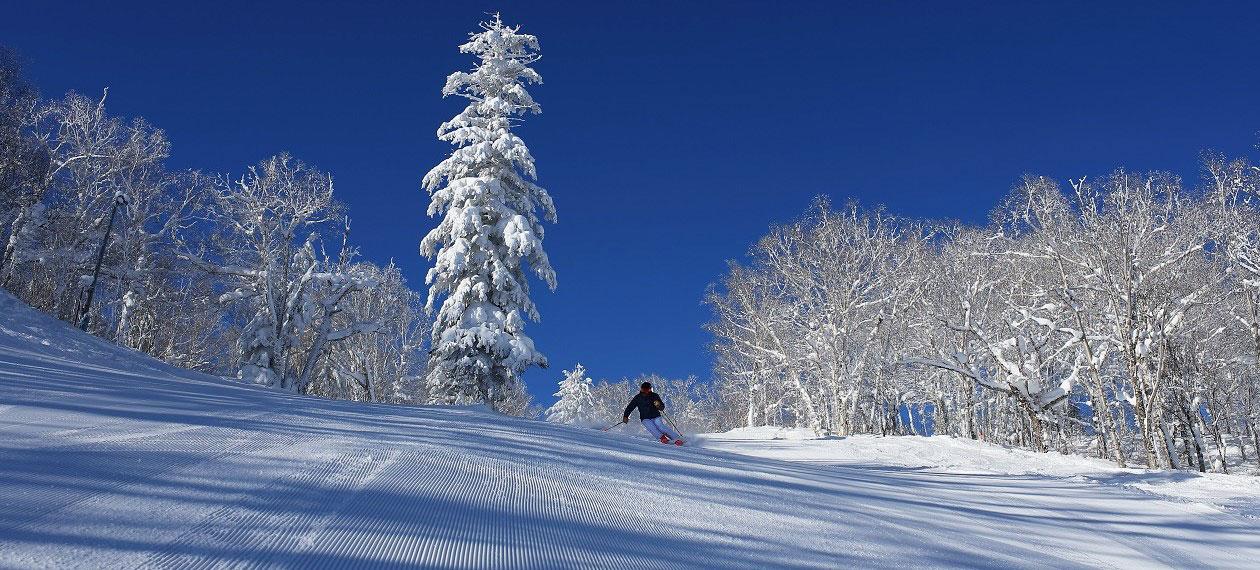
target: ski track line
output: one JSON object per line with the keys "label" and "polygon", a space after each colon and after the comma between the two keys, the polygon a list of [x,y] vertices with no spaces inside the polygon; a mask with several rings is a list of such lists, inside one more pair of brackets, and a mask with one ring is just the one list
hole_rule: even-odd
{"label": "ski track line", "polygon": [[368,485],[375,480],[387,468],[395,463],[401,454],[400,450],[391,450],[384,460],[376,461],[371,456],[367,457],[371,467],[369,471],[362,472],[360,476],[351,479],[347,491],[342,493],[341,500],[335,507],[311,523],[309,528],[299,539],[299,548],[297,552],[300,554],[314,546],[319,535],[323,534],[339,513]]}
{"label": "ski track line", "polygon": [[[569,471],[554,468],[546,470],[536,464],[520,465],[505,463],[518,475],[515,512],[529,512],[531,506],[540,507],[541,514],[564,524],[550,525],[526,525],[521,542],[526,545],[547,545],[546,556],[543,560],[520,559],[526,566],[547,567],[559,561],[566,568],[620,568],[651,563],[645,559],[635,559],[572,542],[573,536],[565,528],[573,523],[608,534],[624,534],[624,529],[634,529],[651,536],[679,535],[670,525],[654,525],[630,515],[624,504],[611,502],[607,495],[602,495],[591,490],[597,488],[604,490],[631,486],[631,482],[610,479],[605,486],[600,486],[591,478],[580,478]],[[527,555],[533,551],[528,547],[517,552]],[[537,498],[550,498],[543,503]]]}
{"label": "ski track line", "polygon": [[[196,469],[235,454],[250,454],[264,449],[290,446],[295,442],[280,435],[265,435],[238,428],[203,427],[196,430],[167,432],[163,437],[146,441],[144,446],[129,445],[136,438],[67,446],[58,446],[20,450],[29,454],[39,452],[49,472],[60,478],[89,463],[77,459],[92,456],[110,457],[112,464],[95,466],[103,471],[102,475],[119,475],[122,479],[95,488],[84,486],[46,484],[28,479],[9,482],[0,479],[0,497],[11,497],[0,505],[0,528],[26,529],[52,514],[104,495],[120,494],[131,488],[140,488],[142,492],[150,492],[152,486],[171,475]],[[157,461],[156,456],[166,457],[166,461]],[[55,450],[56,454],[50,457],[47,452]],[[0,475],[6,471],[0,465]],[[26,490],[19,494],[14,490]]]}
{"label": "ski track line", "polygon": [[[1038,555],[1045,556],[1046,552],[1037,550],[1041,545],[1019,542],[1020,549],[1013,552],[1010,540],[1024,536],[1012,536],[1012,530],[992,522],[986,518],[970,517],[970,524],[979,526],[990,532],[990,536],[982,536],[977,533],[968,533],[965,538],[968,545],[983,545],[979,551],[989,554],[982,565],[978,560],[969,561],[968,566],[1002,568],[1029,568],[1100,567],[1110,566],[1089,555],[1075,551],[1063,551],[1054,553],[1055,559],[1050,561],[1043,559],[1029,560],[1023,556],[1035,550]],[[889,518],[904,518],[905,512],[888,503],[895,503],[896,497],[886,497],[878,503],[864,503],[861,510],[854,510],[849,515],[867,519],[879,526],[901,535],[920,537],[922,543],[931,544],[937,531],[909,525],[904,525],[891,522]],[[897,474],[875,474],[854,466],[837,466],[861,476],[876,476],[879,480],[876,484],[889,490],[909,489],[918,486],[908,476]],[[946,497],[935,503],[940,508],[961,513],[977,508],[957,504],[957,497]],[[1031,509],[1034,505],[1025,505],[1023,509]],[[952,476],[947,473],[942,475],[946,477]],[[932,498],[919,495],[925,499]]]}
{"label": "ski track line", "polygon": [[[339,453],[323,453],[314,464],[299,464],[295,470],[281,474],[262,488],[242,496],[232,503],[215,511],[179,536],[168,542],[140,566],[148,568],[209,568],[226,566],[245,567],[266,567],[275,565],[271,559],[281,554],[292,554],[309,545],[311,535],[324,527],[344,504],[353,498],[355,490],[380,471],[381,465],[391,463],[393,458],[378,459],[363,451]],[[336,501],[331,509],[323,507],[321,500],[328,496]]]}
{"label": "ski track line", "polygon": [[[42,446],[29,449],[48,450],[87,444],[106,443],[122,443],[152,438],[206,430],[236,430],[255,433],[251,430],[220,425],[184,425],[171,423],[166,427],[157,427],[153,429],[140,431],[135,428],[136,421],[121,420],[97,425],[58,431],[40,435],[41,439],[67,438],[71,443]],[[274,410],[265,410],[254,414],[242,416],[226,416],[215,418],[217,422],[228,421],[248,424],[267,416],[279,416]],[[122,431],[113,435],[105,434],[83,437],[79,436],[99,431],[108,431],[117,426],[132,426],[132,429]]]}
{"label": "ski track line", "polygon": [[[1141,558],[1146,558],[1146,564],[1163,564],[1170,568],[1184,568],[1201,567],[1210,562],[1197,557],[1187,557],[1178,551],[1168,549],[1166,542],[1136,533],[1129,523],[1115,518],[1094,522],[1101,529],[1111,529],[1111,532],[1100,532],[1099,536],[1105,537],[1108,542],[1126,550]],[[1126,485],[1105,485],[1093,480],[1078,480],[1071,477],[1043,476],[1048,483],[1070,486],[1075,493],[1085,494],[1087,498],[1105,498],[1111,500],[1127,500],[1140,507],[1145,507],[1153,501],[1164,502],[1179,509],[1188,508],[1205,508],[1220,516],[1218,520],[1231,519],[1238,515],[1212,505],[1163,496]],[[1101,567],[1114,566],[1115,555],[1105,560],[1079,549],[1062,551],[1064,555],[1073,557],[1080,563]],[[1047,497],[1053,499],[1056,495],[1050,492],[1040,493],[1030,493],[1030,489],[1021,488],[1019,493],[1039,496],[1039,503],[1026,505],[1024,509],[1035,508],[1054,510],[1057,506],[1046,502]],[[1155,513],[1135,512],[1130,515],[1139,519],[1155,516],[1163,518],[1174,516],[1169,512]],[[1201,513],[1181,512],[1180,516],[1190,519],[1204,517]],[[997,527],[986,521],[975,521],[978,525],[991,531]],[[1048,538],[1049,543],[1034,545],[1043,548],[1052,548],[1056,539]],[[1245,524],[1230,522],[1231,526],[1243,531],[1248,530]],[[999,480],[1004,476],[999,474],[985,474],[992,479]],[[938,473],[942,477],[957,478],[953,473]]]}
{"label": "ski track line", "polygon": [[[1011,529],[995,522],[986,517],[971,517],[969,523],[988,531],[986,536],[973,532],[968,533],[966,539],[969,544],[979,544],[984,546],[983,551],[990,553],[994,558],[987,561],[994,567],[1030,567],[1033,563],[1020,554],[1045,546],[1031,541],[1037,538],[1024,535],[1018,537],[1027,541],[1020,543],[1021,548],[1018,554],[1011,552],[1011,545],[1001,537],[1011,537]],[[1046,568],[1059,568],[1066,567],[1070,564],[1076,567],[1107,567],[1104,562],[1086,554],[1076,551],[1063,551],[1055,553],[1056,559],[1052,562],[1041,560],[1035,561],[1035,567]],[[979,508],[958,504],[959,498],[945,497],[935,503],[937,507],[956,512],[962,513]],[[926,540],[932,537],[932,531],[916,528],[897,525],[897,529],[904,534],[920,536]],[[867,505],[870,510],[892,516],[904,513],[892,506],[881,505]],[[890,475],[887,484],[892,488],[912,488],[916,486],[912,478],[905,484],[899,485],[891,479],[908,479],[909,476]],[[882,521],[881,517],[870,515],[873,521]],[[1002,512],[995,509],[989,511],[996,514]],[[1020,510],[1032,508],[1031,504]],[[860,469],[855,466],[848,469]],[[946,477],[950,474],[940,474]]]}
{"label": "ski track line", "polygon": [[[1148,558],[1148,563],[1157,561],[1171,568],[1190,568],[1207,564],[1207,562],[1198,558],[1188,558],[1168,549],[1158,541],[1134,534],[1127,523],[1116,520],[1108,520],[1099,522],[1102,529],[1109,529],[1113,532],[1101,533],[1111,541],[1128,548],[1132,551]],[[1231,517],[1237,515],[1213,505],[1196,502],[1188,499],[1164,496],[1126,485],[1106,485],[1093,481],[1084,482],[1065,477],[1057,477],[1058,481],[1089,488],[1118,499],[1125,498],[1145,504],[1155,501],[1167,503],[1182,508],[1206,508],[1223,517]],[[1204,514],[1184,513],[1187,518],[1202,518]],[[1167,513],[1152,516],[1167,517]]]}
{"label": "ski track line", "polygon": [[[595,488],[606,489],[613,486],[595,486],[589,478],[584,479],[565,471],[566,480],[555,480],[553,490],[565,499],[559,505],[569,513],[575,513],[578,519],[583,525],[594,528],[602,527],[609,532],[623,532],[617,529],[628,529],[639,528],[641,532],[659,532],[660,529],[646,529],[639,519],[630,515],[628,509],[619,504],[610,504],[606,496],[596,492]],[[584,554],[581,548],[569,553],[567,561],[574,567],[623,568],[637,561],[605,552],[589,551]],[[553,547],[557,556],[561,555],[560,546],[563,542],[556,540]],[[618,484],[625,485],[625,481],[617,481]],[[672,527],[666,527],[672,532]]]}
{"label": "ski track line", "polygon": [[434,482],[452,480],[451,460],[438,460],[443,452],[436,448],[428,448],[423,451],[412,451],[390,465],[375,479],[374,492],[364,494],[343,512],[345,523],[332,525],[314,539],[314,546],[305,552],[300,565],[306,567],[343,567],[348,565],[409,563],[433,567],[433,562],[425,563],[422,556],[427,551],[426,542],[436,537],[434,532],[426,533],[417,528],[436,514],[431,512],[408,512],[407,506],[419,506],[415,500],[403,502],[401,494],[421,492],[435,487]]}
{"label": "ski track line", "polygon": [[[1148,557],[1148,563],[1157,562],[1169,568],[1188,568],[1201,567],[1212,564],[1200,558],[1189,555],[1183,552],[1167,549],[1163,541],[1153,539],[1148,535],[1133,532],[1126,523],[1118,521],[1104,521],[1101,526],[1111,531],[1105,534],[1113,541],[1122,544]],[[1228,517],[1232,516],[1208,505],[1196,504]],[[1239,564],[1238,568],[1255,568],[1260,562],[1254,562],[1249,566]],[[1240,525],[1234,525],[1241,530],[1248,530],[1248,526]],[[1179,504],[1171,501],[1162,501],[1171,504]],[[1167,514],[1160,514],[1161,518]]]}
{"label": "ski track line", "polygon": [[[988,531],[986,537],[974,532],[966,536],[966,542],[987,545],[982,551],[1001,559],[1001,567],[1026,567],[1032,565],[1050,568],[1052,563],[1043,561],[1045,554],[1063,540],[1053,535],[1026,537],[1019,543],[1021,552],[1030,552],[1042,557],[1031,561],[1014,555],[1011,545],[1003,541],[1014,531],[989,517],[971,517],[971,524]],[[1105,549],[1107,543],[1129,552],[1150,564],[1160,564],[1176,568],[1199,567],[1209,563],[1201,559],[1168,552],[1167,541],[1136,535],[1119,520],[1097,521],[1099,528],[1111,528],[1116,532],[1100,533],[1107,541],[1097,546]],[[857,476],[868,482],[873,475],[879,479],[879,485],[887,489],[912,488],[918,486],[914,476],[903,474],[878,474],[864,470],[861,466],[827,462],[800,462],[804,465],[826,466],[852,473],[828,485],[842,485],[845,478]],[[909,527],[889,527],[886,518],[896,519],[905,512],[887,504],[896,497],[879,497],[884,500],[867,502],[863,506],[864,512],[854,512],[857,516],[867,518],[884,528],[896,529],[897,534],[920,536],[930,540],[933,531]],[[1135,506],[1145,506],[1148,502],[1125,492],[1122,487],[1107,487],[1060,478],[1049,478],[1046,483],[1070,484],[1074,492],[1085,493],[1101,489],[1111,499],[1132,499]],[[1070,564],[1093,567],[1114,567],[1115,555],[1103,559],[1081,549],[1058,550],[1058,566]],[[948,496],[938,503],[940,508],[965,512],[981,508],[958,503],[967,496]],[[1056,509],[1057,505],[1043,501],[1021,505],[1019,514],[1026,517],[1030,511]],[[930,471],[921,473],[934,479],[957,480],[960,474]],[[1034,493],[1032,488],[1016,488],[1017,494],[1054,497],[1049,493]],[[1155,516],[1140,510],[1131,514],[1136,517]],[[995,481],[1002,481],[1001,475],[981,474]],[[994,565],[997,561],[988,558],[987,564]],[[971,566],[980,566],[980,562],[972,562]],[[1215,563],[1230,564],[1228,560]],[[1171,516],[1165,512],[1158,516]]]}
{"label": "ski track line", "polygon": [[1120,489],[1140,494],[1154,500],[1160,500],[1187,505],[1207,507],[1221,513],[1252,520],[1260,519],[1260,510],[1252,511],[1253,503],[1245,501],[1229,500],[1222,502],[1165,494],[1140,486],[1147,482],[1141,480],[1137,480],[1115,483],[1105,482],[1095,477],[1088,475],[1076,475],[1062,478],[1066,480],[1079,481],[1084,484],[1089,484],[1104,489]]}
{"label": "ski track line", "polygon": [[[529,487],[544,486],[548,492],[539,495],[556,497],[549,505],[551,516],[563,515],[587,528],[598,529],[607,534],[624,535],[626,529],[634,530],[646,536],[683,538],[683,534],[667,521],[649,520],[641,516],[631,515],[625,504],[612,501],[606,491],[614,488],[635,488],[639,483],[622,479],[579,477],[570,471],[548,472],[530,464],[531,476],[538,483],[531,483]],[[651,564],[646,558],[638,560],[592,549],[577,548],[563,539],[570,538],[565,531],[557,528],[548,533],[556,535],[541,540],[542,544],[552,545],[553,559],[563,559],[568,567],[584,568],[588,567],[621,568],[629,564]],[[530,495],[528,490],[518,496],[527,501]],[[595,488],[606,492],[601,494]]]}
{"label": "ski track line", "polygon": [[[778,473],[779,477],[791,476],[792,484],[843,491],[859,480],[863,486],[877,489],[881,494],[874,494],[858,508],[838,498],[834,509],[830,507],[831,493],[811,493],[792,487],[777,490],[782,501],[798,502],[813,507],[809,513],[779,513],[755,520],[772,532],[790,526],[800,528],[808,532],[813,525],[801,517],[816,517],[833,522],[840,516],[849,524],[825,526],[831,533],[822,541],[829,545],[838,540],[845,541],[851,548],[847,551],[836,550],[836,559],[849,555],[848,564],[859,564],[865,567],[897,567],[907,562],[881,558],[890,553],[885,549],[868,549],[844,539],[842,529],[858,521],[871,523],[860,528],[882,529],[876,535],[895,538],[895,542],[910,545],[932,545],[935,551],[950,552],[940,548],[954,543],[940,541],[939,531],[915,526],[916,520],[905,522],[905,511],[886,505],[899,499],[891,494],[915,486],[904,478],[859,470],[839,473],[807,463],[771,460],[782,464],[787,473]],[[1057,568],[1072,564],[1083,567],[1085,562],[1062,559],[1049,562],[1032,562],[1011,551],[1011,544],[1000,539],[969,534],[964,538],[967,544],[985,546],[974,551],[988,554],[971,558],[965,566],[975,568]],[[766,487],[774,488],[776,481],[759,473]],[[818,565],[805,562],[792,562],[794,566],[810,567]],[[963,510],[953,504],[942,503],[943,508]],[[916,541],[904,540],[907,536],[921,539]],[[779,561],[786,566],[790,563]]]}
{"label": "ski track line", "polygon": [[[253,487],[246,485],[219,488],[186,497],[179,496],[188,483],[194,489],[203,488],[217,470],[215,464],[203,462],[180,471],[182,477],[172,474],[157,487],[141,483],[129,484],[108,492],[99,493],[72,506],[56,516],[47,516],[22,534],[26,535],[25,543],[11,560],[26,560],[21,568],[36,560],[49,567],[80,568],[134,567],[144,555],[157,549],[167,537],[173,537],[182,531],[190,521],[195,520],[233,498],[252,493]],[[269,447],[260,443],[243,446],[219,457],[250,456],[245,451],[265,450]],[[5,558],[0,547],[0,560]]]}
{"label": "ski track line", "polygon": [[[333,526],[315,541],[319,546],[297,565],[304,567],[341,567],[358,564],[384,564],[439,568],[489,567],[502,568],[615,568],[642,567],[647,561],[611,556],[587,544],[575,544],[565,525],[565,514],[593,518],[588,509],[572,509],[573,502],[557,501],[579,481],[556,478],[553,472],[534,466],[521,466],[504,461],[474,460],[436,447],[407,454],[376,479],[380,487],[344,512],[350,524]],[[399,501],[399,495],[407,495],[405,501]]]}
{"label": "ski track line", "polygon": [[[986,551],[1001,559],[1001,565],[996,567],[1028,567],[1031,562],[1010,552],[1010,545],[997,538],[1011,533],[1011,529],[994,522],[987,518],[978,518],[972,517],[970,523],[987,531],[990,536],[981,536],[974,532],[967,535],[968,543],[981,543],[986,545]],[[1037,561],[1037,567],[1048,568],[1061,568],[1073,563],[1076,567],[1096,568],[1104,568],[1112,565],[1081,550],[1061,550],[1056,553],[1057,558],[1053,563],[1041,560]],[[976,508],[956,504],[957,498],[951,497],[937,503],[939,507],[962,512]],[[1020,544],[1031,549],[1053,549],[1055,544],[1042,544],[1038,537],[1022,537],[1026,541]],[[899,528],[904,534],[915,534],[929,539],[932,533],[924,530]],[[883,506],[867,506],[873,510],[892,515],[898,513],[895,508]],[[927,474],[951,477],[951,473],[920,472]],[[915,484],[911,483],[896,487],[913,488]],[[844,468],[861,470],[858,466],[840,466]],[[1040,509],[1050,509],[1049,505],[1040,505]],[[1030,503],[1025,509],[1034,508]],[[882,520],[875,516],[876,521]]]}
{"label": "ski track line", "polygon": [[[416,538],[416,532],[402,532],[408,522],[402,517],[381,521],[367,527],[356,530],[352,526],[359,525],[374,513],[388,512],[392,507],[397,509],[399,498],[380,491],[401,491],[411,487],[411,479],[396,477],[400,473],[412,473],[424,466],[411,463],[417,456],[417,450],[404,455],[394,450],[394,460],[380,469],[360,490],[360,496],[348,505],[333,524],[327,526],[311,539],[311,547],[303,552],[297,567],[339,567],[368,564],[376,565],[408,559],[406,548],[407,541],[398,538]],[[381,481],[371,493],[364,497],[364,487]],[[428,513],[414,513],[419,518]]]}

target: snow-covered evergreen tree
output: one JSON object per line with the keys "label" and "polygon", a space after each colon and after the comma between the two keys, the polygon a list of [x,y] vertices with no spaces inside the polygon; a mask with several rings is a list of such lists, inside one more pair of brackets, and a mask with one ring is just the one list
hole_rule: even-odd
{"label": "snow-covered evergreen tree", "polygon": [[598,421],[599,411],[592,394],[592,380],[586,376],[586,369],[580,363],[575,365],[573,371],[564,371],[565,377],[559,382],[559,389],[554,395],[558,397],[558,401],[546,411],[546,418],[548,422],[581,425],[592,425]]}
{"label": "snow-covered evergreen tree", "polygon": [[508,408],[525,394],[519,375],[530,366],[546,366],[547,361],[524,332],[525,318],[539,319],[529,295],[525,264],[551,288],[555,288],[555,274],[542,247],[543,231],[539,215],[554,223],[556,210],[547,191],[531,182],[536,178],[534,160],[523,141],[511,132],[516,117],[541,111],[524,86],[541,82],[541,76],[528,66],[539,59],[537,37],[518,33],[519,27],[505,26],[497,14],[459,48],[461,52],[475,55],[479,60],[471,72],[455,72],[448,77],[442,96],[459,96],[470,100],[465,110],[439,127],[437,137],[456,146],[452,154],[425,175],[422,186],[432,195],[428,215],[443,215],[442,222],[421,241],[420,253],[437,259],[425,278],[430,287],[427,306],[432,309],[439,297],[446,297],[436,315],[427,381],[431,404],[463,404],[487,402],[498,409]]}

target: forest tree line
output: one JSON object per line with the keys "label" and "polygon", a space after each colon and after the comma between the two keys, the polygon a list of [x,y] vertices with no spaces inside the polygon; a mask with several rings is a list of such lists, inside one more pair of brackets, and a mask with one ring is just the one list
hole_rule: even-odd
{"label": "forest tree line", "polygon": [[1116,171],[1107,176],[1058,182],[1042,176],[1025,176],[993,212],[986,226],[901,218],[853,204],[838,208],[821,199],[800,220],[775,228],[757,242],[746,263],[734,263],[707,297],[714,313],[715,380],[726,426],[800,426],[831,434],[931,432],[1044,450],[1090,453],[1126,465],[1224,471],[1232,464],[1260,461],[1260,169],[1248,160],[1205,154],[1200,183],[1189,186],[1172,173]]}
{"label": "forest tree line", "polygon": [[[398,266],[374,264],[361,258],[350,240],[350,224],[344,205],[335,198],[333,176],[284,153],[270,157],[233,175],[167,168],[171,145],[163,131],[141,119],[125,120],[107,113],[108,91],[92,96],[72,92],[59,99],[44,99],[23,76],[16,54],[0,48],[0,284],[32,306],[67,322],[85,325],[88,332],[177,365],[293,392],[345,399],[388,402],[425,402],[423,374],[431,324],[423,309],[424,299],[408,286]],[[90,307],[87,298],[100,260]]]}

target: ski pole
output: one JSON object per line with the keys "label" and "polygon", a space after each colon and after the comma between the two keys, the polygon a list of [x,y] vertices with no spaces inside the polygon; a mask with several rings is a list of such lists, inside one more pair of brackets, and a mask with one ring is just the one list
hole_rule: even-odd
{"label": "ski pole", "polygon": [[617,422],[606,427],[601,429],[601,431],[607,431],[616,426],[627,422],[617,421],[619,422]]}
{"label": "ski pole", "polygon": [[668,413],[662,409],[661,412],[663,416],[666,420],[676,432],[680,435],[685,435],[677,426],[672,420]]}

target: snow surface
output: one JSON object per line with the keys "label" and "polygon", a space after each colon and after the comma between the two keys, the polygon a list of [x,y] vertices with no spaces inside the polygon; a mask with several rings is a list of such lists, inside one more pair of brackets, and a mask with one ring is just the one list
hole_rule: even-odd
{"label": "snow surface", "polygon": [[949,473],[1024,476],[1038,476],[1134,489],[1170,500],[1199,503],[1256,520],[1260,525],[1260,476],[1119,468],[1109,461],[1073,455],[1045,454],[965,439],[909,436],[883,437],[868,435],[820,438],[809,429],[788,429],[765,426],[704,435],[702,444],[708,448],[788,461],[836,465],[878,465]]}
{"label": "snow surface", "polygon": [[[0,566],[89,568],[272,565],[307,567],[371,566],[584,568],[767,567],[1252,567],[1260,557],[1260,533],[1255,520],[1205,504],[1165,500],[1125,486],[1034,472],[1009,474],[901,465],[879,455],[835,457],[834,446],[861,445],[864,438],[815,441],[709,437],[696,447],[665,446],[639,438],[500,416],[478,408],[420,408],[331,401],[295,396],[182,371],[77,332],[0,294]],[[926,450],[939,440],[912,443]]]}

